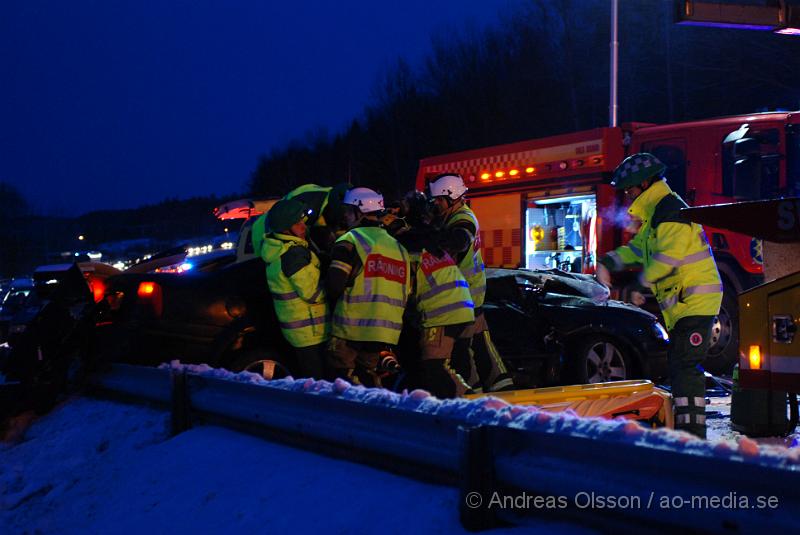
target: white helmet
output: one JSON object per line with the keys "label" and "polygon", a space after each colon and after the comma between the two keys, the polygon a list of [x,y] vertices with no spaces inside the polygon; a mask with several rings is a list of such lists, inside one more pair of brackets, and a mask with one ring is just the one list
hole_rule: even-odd
{"label": "white helmet", "polygon": [[466,193],[467,189],[461,176],[457,174],[442,174],[437,176],[434,180],[429,183],[429,188],[431,197],[446,196],[454,200],[458,199]]}
{"label": "white helmet", "polygon": [[363,214],[384,210],[384,200],[381,194],[371,189],[363,187],[356,187],[346,192],[344,196],[343,203],[357,207]]}

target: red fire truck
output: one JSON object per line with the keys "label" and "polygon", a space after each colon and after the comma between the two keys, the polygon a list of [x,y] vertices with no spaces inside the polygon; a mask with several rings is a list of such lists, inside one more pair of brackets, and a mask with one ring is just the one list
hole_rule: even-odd
{"label": "red fire truck", "polygon": [[[718,204],[800,193],[800,112],[772,112],[662,125],[632,123],[425,158],[420,162],[416,187],[421,190],[432,177],[444,172],[461,173],[469,189],[469,201],[479,220],[482,251],[487,267],[555,268],[592,273],[598,256],[624,243],[633,235],[627,228],[627,213],[623,198],[608,185],[612,171],[627,154],[643,151],[653,153],[666,164],[668,184],[690,205]],[[724,283],[725,293],[707,369],[717,372],[729,371],[737,359],[738,327],[737,293],[760,282],[762,278],[761,244],[751,237],[716,228],[706,227]],[[617,297],[625,298],[626,276],[615,279]]]}

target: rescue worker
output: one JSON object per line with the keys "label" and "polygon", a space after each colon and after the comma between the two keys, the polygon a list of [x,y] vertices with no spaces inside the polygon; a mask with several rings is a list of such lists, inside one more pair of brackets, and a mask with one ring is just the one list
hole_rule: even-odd
{"label": "rescue worker", "polygon": [[306,237],[306,221],[312,212],[301,200],[279,200],[267,213],[265,234],[260,253],[267,266],[266,271],[268,285],[273,298],[273,303],[282,333],[295,352],[296,362],[295,370],[300,377],[323,378],[324,350],[330,334],[330,325],[328,319],[328,307],[322,283],[319,258],[309,247]]}
{"label": "rescue worker", "polygon": [[334,243],[326,284],[331,305],[334,310],[332,321],[332,336],[328,352],[329,366],[334,375],[365,386],[381,386],[380,372],[398,367],[392,349],[398,342],[401,333],[404,310],[408,296],[410,275],[408,253],[381,225],[381,218],[384,214],[384,201],[381,194],[366,187],[357,187],[348,191],[343,198],[344,222],[349,230]]}
{"label": "rescue worker", "polygon": [[411,264],[411,294],[409,307],[413,307],[412,321],[415,332],[419,332],[419,342],[423,388],[440,398],[462,397],[469,389],[467,383],[451,366],[452,353],[457,340],[461,338],[461,344],[468,348],[470,341],[471,326],[475,323],[474,306],[468,284],[451,256],[433,243],[427,199],[422,192],[414,191],[406,195],[401,204],[400,214],[408,225],[398,231],[396,238],[409,251]]}
{"label": "rescue worker", "polygon": [[621,246],[598,260],[597,279],[610,287],[610,271],[618,271],[631,266],[641,266],[640,289],[632,297],[633,303],[643,303],[644,286],[649,286],[657,299],[670,337],[668,364],[674,402],[676,427],[705,439],[705,378],[698,366],[704,359],[708,350],[714,317],[718,314],[722,298],[722,284],[713,256],[702,227],[689,221],[679,211],[688,205],[669,188],[664,177],[666,166],[651,153],[640,153],[627,157],[614,171],[611,185],[620,190],[632,201],[628,211],[642,225],[627,245]]}
{"label": "rescue worker", "polygon": [[454,353],[452,361],[456,371],[464,377],[476,392],[505,390],[513,388],[513,382],[490,336],[487,323],[482,308],[484,302],[486,289],[486,273],[480,249],[479,224],[475,215],[466,203],[464,195],[467,189],[460,174],[446,173],[437,176],[429,184],[429,191],[437,218],[441,226],[438,236],[438,243],[454,259],[469,285],[474,305],[475,321],[471,332],[472,348],[458,344]]}

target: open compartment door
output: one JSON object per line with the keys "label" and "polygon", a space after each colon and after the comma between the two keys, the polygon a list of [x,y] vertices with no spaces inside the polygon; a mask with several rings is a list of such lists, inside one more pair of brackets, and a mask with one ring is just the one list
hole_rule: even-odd
{"label": "open compartment door", "polygon": [[487,267],[493,267],[516,268],[522,265],[521,259],[523,259],[521,233],[523,224],[522,213],[522,198],[520,193],[496,195],[470,199],[470,206],[477,216],[480,227],[479,236],[484,262]]}

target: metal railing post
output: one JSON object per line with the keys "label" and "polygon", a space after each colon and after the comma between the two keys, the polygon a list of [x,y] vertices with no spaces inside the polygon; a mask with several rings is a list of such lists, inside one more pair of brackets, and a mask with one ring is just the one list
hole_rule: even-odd
{"label": "metal railing post", "polygon": [[489,505],[494,488],[494,463],[489,438],[490,428],[486,426],[476,427],[459,427],[458,434],[461,473],[459,499],[459,516],[462,526],[469,531],[479,531],[489,529],[497,526],[497,520]]}
{"label": "metal railing post", "polygon": [[171,432],[173,436],[181,433],[191,428],[190,413],[190,406],[187,385],[187,375],[185,370],[172,368],[170,372],[171,396]]}

